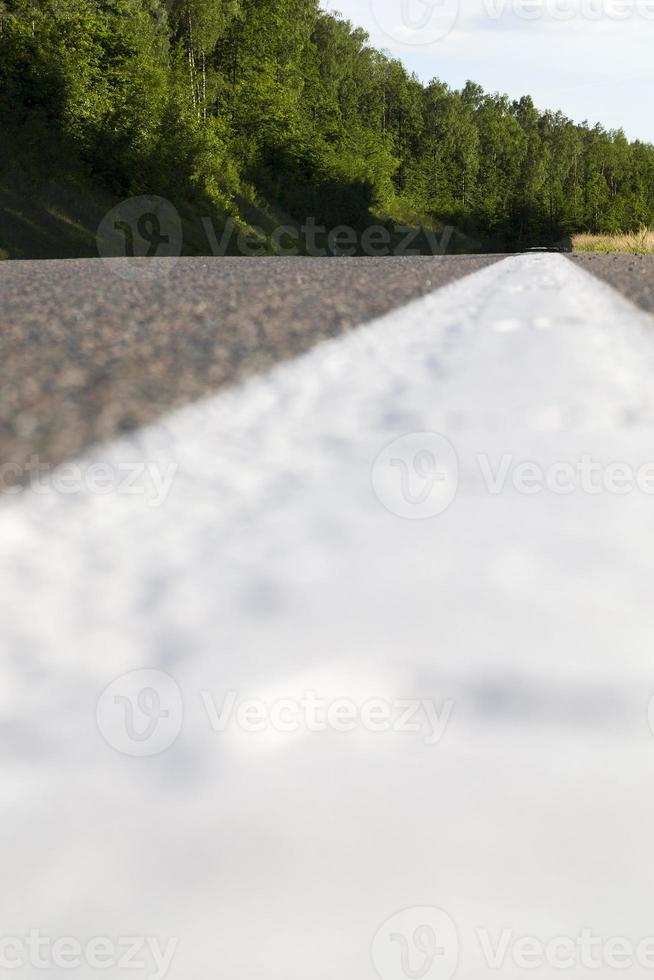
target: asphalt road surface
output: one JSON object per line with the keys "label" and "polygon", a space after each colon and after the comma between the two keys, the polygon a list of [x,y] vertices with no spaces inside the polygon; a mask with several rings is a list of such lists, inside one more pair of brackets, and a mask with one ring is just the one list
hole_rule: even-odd
{"label": "asphalt road surface", "polygon": [[59,462],[90,443],[106,439],[153,420],[163,413],[269,367],[276,361],[298,355],[321,340],[338,335],[361,323],[497,260],[497,257],[459,257],[364,259],[258,258],[24,261],[0,263],[0,457],[25,466],[33,453],[47,463]]}
{"label": "asphalt road surface", "polygon": [[[81,977],[103,976],[187,980],[218,976],[234,980],[515,979],[536,962],[538,977],[614,977],[616,957],[639,979],[651,968],[654,783],[652,592],[654,577],[654,338],[652,317],[578,264],[561,255],[526,255],[500,260],[409,260],[372,266],[347,260],[227,265],[197,259],[160,284],[121,286],[110,275],[98,299],[98,266],[73,265],[34,296],[27,264],[0,273],[10,287],[10,385],[32,385],[33,415],[7,442],[16,454],[34,446],[70,462],[0,500],[0,822],[3,954],[22,964],[15,976],[43,977],[25,937],[36,930],[58,980],[78,957]],[[226,333],[204,274],[239,279],[239,269],[264,292],[249,301],[246,337],[237,336],[239,302]],[[99,356],[121,394],[113,418],[110,395],[84,394],[84,381]],[[69,403],[74,436],[52,441],[62,416],[46,417],[47,398],[58,413]],[[75,292],[79,316],[72,343],[59,299]],[[426,294],[426,269],[433,287],[464,270],[470,274]],[[130,429],[115,438],[120,413],[130,408]],[[373,310],[384,315],[352,330],[345,328]],[[128,942],[139,969],[121,969]],[[35,284],[52,273],[35,263]],[[131,365],[124,389],[117,364]],[[29,314],[21,336],[21,296]],[[96,331],[111,339],[107,357]],[[618,278],[630,294],[635,278]]]}
{"label": "asphalt road surface", "polygon": [[650,313],[654,313],[654,256],[613,254],[581,254],[571,256],[572,261],[584,269],[601,278],[626,296],[633,302]]}
{"label": "asphalt road surface", "polygon": [[[368,259],[222,259],[17,261],[0,263],[0,458],[26,467],[35,453],[42,462],[57,463],[88,445],[151,422],[164,413],[266,369],[279,360],[298,355],[320,341],[343,332],[502,258],[498,255]],[[602,278],[646,310],[654,312],[654,259],[642,256],[575,255],[572,260]]]}

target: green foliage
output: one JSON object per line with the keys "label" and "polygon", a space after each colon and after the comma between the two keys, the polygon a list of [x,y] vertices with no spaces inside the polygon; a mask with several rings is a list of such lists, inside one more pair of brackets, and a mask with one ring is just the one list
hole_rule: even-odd
{"label": "green foliage", "polygon": [[448,222],[487,247],[505,248],[553,241],[581,230],[614,235],[654,223],[654,146],[628,142],[623,133],[573,123],[560,113],[538,111],[529,97],[514,101],[469,82],[458,92],[437,79],[424,86],[397,61],[370,47],[365,31],[325,11],[313,0],[0,0],[0,120],[4,168],[61,177],[70,184],[86,180],[113,194],[159,193],[181,201],[211,202],[221,214],[238,215],[258,206],[302,224],[309,216],[330,227],[344,222],[361,228],[375,215],[419,214],[436,228]]}

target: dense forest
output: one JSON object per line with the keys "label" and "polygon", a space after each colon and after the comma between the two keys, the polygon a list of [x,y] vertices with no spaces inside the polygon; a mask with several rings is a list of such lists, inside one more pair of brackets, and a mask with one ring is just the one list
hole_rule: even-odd
{"label": "dense forest", "polygon": [[317,0],[65,0],[0,0],[0,174],[13,172],[75,188],[100,188],[116,200],[150,192],[242,227],[286,221],[362,227],[381,221],[457,229],[451,247],[513,248],[556,241],[575,231],[627,231],[652,222],[654,215],[654,146],[627,140],[622,132],[575,124],[558,112],[538,111],[529,97],[514,101],[469,82],[459,92],[436,78],[425,86],[396,60],[370,46],[365,32],[341,18],[321,11]]}

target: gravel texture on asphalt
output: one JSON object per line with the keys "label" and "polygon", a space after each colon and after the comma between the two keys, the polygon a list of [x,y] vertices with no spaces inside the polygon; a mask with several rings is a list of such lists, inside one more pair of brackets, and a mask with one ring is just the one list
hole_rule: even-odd
{"label": "gravel texture on asphalt", "polygon": [[296,356],[319,341],[338,334],[502,258],[496,255],[387,258],[215,258],[18,261],[0,263],[0,460],[25,468],[31,456],[48,465],[60,462],[85,447],[155,420],[163,413],[265,369],[277,361]]}
{"label": "gravel texture on asphalt", "polygon": [[637,305],[648,312],[654,313],[654,256],[647,255],[579,253],[569,257],[580,267],[604,280]]}

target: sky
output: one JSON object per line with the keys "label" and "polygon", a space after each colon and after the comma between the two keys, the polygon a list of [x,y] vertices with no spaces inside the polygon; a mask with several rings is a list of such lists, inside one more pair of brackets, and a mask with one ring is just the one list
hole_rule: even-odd
{"label": "sky", "polygon": [[622,128],[629,138],[654,142],[654,0],[323,0],[322,5],[368,30],[372,43],[399,58],[424,81],[437,77],[457,88],[469,78],[481,84],[486,90],[506,93],[513,97],[530,94],[540,109],[559,109],[576,121],[599,122],[609,129]]}

